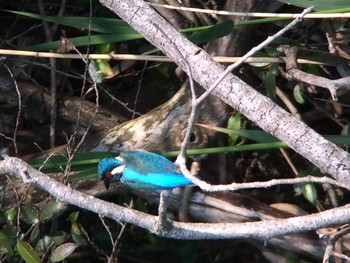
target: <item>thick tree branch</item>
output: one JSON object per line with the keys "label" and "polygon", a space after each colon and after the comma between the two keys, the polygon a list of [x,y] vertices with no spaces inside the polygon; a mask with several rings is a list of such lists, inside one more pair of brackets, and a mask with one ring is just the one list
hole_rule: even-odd
{"label": "thick tree branch", "polygon": [[99,214],[117,221],[132,224],[148,230],[151,232],[165,237],[179,239],[219,239],[248,238],[266,240],[278,236],[288,234],[315,230],[320,228],[347,223],[350,219],[350,205],[347,205],[320,213],[285,219],[275,219],[256,222],[240,223],[220,223],[216,224],[172,222],[168,230],[159,232],[157,228],[158,217],[150,215],[114,204],[99,199],[82,193],[60,183],[40,172],[36,170],[20,159],[6,156],[4,161],[0,161],[0,175],[12,175],[22,179],[26,183],[32,183],[46,191],[59,200]]}
{"label": "thick tree branch", "polygon": [[[350,175],[350,155],[346,152],[324,138],[278,106],[271,100],[256,91],[233,74],[229,74],[212,93],[239,111],[266,131],[288,144],[293,149],[309,160],[324,172],[329,174],[339,181],[346,183]],[[224,67],[214,62],[210,56],[203,50],[196,46],[179,33],[172,27],[148,5],[141,1],[136,0],[124,1],[100,0],[101,3],[113,11],[120,17],[132,26],[134,29],[143,34],[146,39],[160,49],[184,70],[187,71],[187,65],[189,65],[194,79],[196,81],[206,89],[208,89],[224,71]],[[180,51],[183,57],[177,56]],[[182,58],[186,58],[186,63]]]}

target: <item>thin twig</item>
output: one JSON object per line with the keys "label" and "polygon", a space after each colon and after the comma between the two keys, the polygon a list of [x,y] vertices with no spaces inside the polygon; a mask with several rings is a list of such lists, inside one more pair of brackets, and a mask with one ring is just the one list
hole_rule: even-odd
{"label": "thin twig", "polygon": [[217,79],[205,93],[201,95],[202,96],[198,99],[198,103],[201,103],[217,86],[227,75],[229,73],[235,69],[239,66],[248,58],[252,56],[257,52],[274,41],[292,28],[298,23],[301,21],[305,14],[310,13],[313,9],[313,7],[308,7],[310,8],[305,9],[301,14],[286,26],[272,36],[270,36],[264,41],[258,45],[259,46],[254,47],[236,62],[232,65],[228,66],[221,76]]}
{"label": "thin twig", "polygon": [[[51,69],[50,74],[50,92],[51,96],[50,121],[50,144],[51,148],[54,148],[55,144],[56,130],[56,125],[57,109],[56,105],[57,89],[57,75],[55,71]],[[45,35],[48,42],[52,42],[53,40],[53,36],[54,32],[52,27],[51,29],[47,21],[43,20],[43,26]],[[41,15],[44,16],[46,15],[44,7],[44,4],[42,0],[37,0],[39,9]],[[56,62],[55,58],[49,58],[50,68],[55,69],[56,67]],[[60,12],[63,12],[62,7]],[[63,9],[65,7],[64,3],[63,5]]]}
{"label": "thin twig", "polygon": [[[261,18],[287,18],[291,19],[298,18],[301,14],[289,13],[265,13],[257,12],[236,12],[216,10],[204,9],[188,7],[178,6],[167,5],[154,3],[147,3],[150,5],[156,7],[160,7],[164,8],[184,11],[200,13],[205,13],[214,15],[233,16],[252,18],[252,17]],[[303,17],[306,19],[321,19],[340,18],[342,19],[350,17],[350,13],[349,12],[345,13],[322,14],[307,14]]]}
{"label": "thin twig", "polygon": [[136,111],[137,103],[139,98],[139,94],[141,89],[142,83],[144,77],[145,69],[146,71],[148,61],[145,61],[144,66],[141,72],[140,81],[139,81],[135,97],[134,102],[134,107],[132,111],[132,118],[130,119],[134,119],[137,112]]}
{"label": "thin twig", "polygon": [[[14,77],[11,70],[10,69],[5,63],[4,65],[5,67],[9,73],[14,83],[15,88],[17,93],[18,99],[18,107],[16,121],[13,136],[12,141],[13,143],[16,156],[18,156],[17,139],[17,134],[19,127],[19,123],[21,112],[22,104],[21,95],[17,82]],[[5,138],[7,138],[6,136]]]}
{"label": "thin twig", "polygon": [[[112,60],[120,60],[143,61],[148,61],[167,62],[174,63],[169,57],[158,55],[144,55],[122,54],[65,54],[53,52],[41,52],[20,50],[0,49],[0,54],[10,56],[21,56],[36,57],[47,58],[70,59],[89,59]],[[282,58],[272,57],[250,57],[243,62],[246,63],[284,63],[284,60]],[[224,63],[233,63],[241,59],[241,57],[229,57],[217,56],[212,58],[217,62]],[[306,64],[329,65],[333,65],[328,63],[304,59],[297,59],[298,64]]]}

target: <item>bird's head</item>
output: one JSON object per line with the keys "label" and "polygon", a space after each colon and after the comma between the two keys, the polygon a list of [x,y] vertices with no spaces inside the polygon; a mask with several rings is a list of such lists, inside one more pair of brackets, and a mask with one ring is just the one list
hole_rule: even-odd
{"label": "bird's head", "polygon": [[115,157],[117,158],[107,158],[101,159],[98,165],[98,175],[101,180],[103,180],[105,185],[106,189],[108,189],[111,181],[120,180],[121,177],[125,167],[125,164],[123,159],[119,157]]}

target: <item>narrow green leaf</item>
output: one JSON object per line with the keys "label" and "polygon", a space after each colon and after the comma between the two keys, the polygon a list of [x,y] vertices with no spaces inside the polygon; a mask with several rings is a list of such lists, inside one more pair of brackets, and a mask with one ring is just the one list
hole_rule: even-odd
{"label": "narrow green leaf", "polygon": [[[280,148],[286,148],[287,146],[285,143],[281,142],[276,142],[272,143],[266,143],[250,144],[237,146],[223,147],[208,148],[200,149],[190,149],[185,152],[189,155],[193,155],[212,154],[224,153],[233,152],[254,151],[262,150],[266,150]],[[177,151],[172,151],[164,154],[164,156],[169,157],[175,157],[181,152]]]}
{"label": "narrow green leaf", "polygon": [[33,243],[35,243],[36,244],[39,239],[40,235],[40,224],[36,224],[33,228],[31,232],[30,238],[30,242]]}
{"label": "narrow green leaf", "polygon": [[212,40],[220,38],[227,35],[231,32],[234,25],[232,21],[231,20],[213,26],[203,31],[193,33],[192,35],[188,37],[190,41],[198,45]]}
{"label": "narrow green leaf", "polygon": [[293,95],[295,100],[300,104],[304,104],[305,102],[305,101],[302,89],[301,88],[299,85],[296,85],[293,90]]}
{"label": "narrow green leaf", "polygon": [[272,142],[276,142],[279,140],[270,134],[263,131],[255,130],[246,130],[234,129],[230,129],[202,124],[196,124],[199,126],[203,127],[220,132],[225,133],[229,135],[238,135],[245,138],[253,140],[257,142],[266,143]]}
{"label": "narrow green leaf", "polygon": [[[242,120],[241,119],[241,115],[238,111],[237,113],[231,116],[228,121],[227,128],[231,130],[236,129],[240,129],[241,127]],[[233,146],[234,145],[236,144],[239,137],[239,135],[235,134],[229,134],[229,145]]]}
{"label": "narrow green leaf", "polygon": [[[79,47],[79,46],[94,45],[106,43],[115,43],[132,40],[142,39],[144,37],[140,34],[133,33],[135,34],[104,34],[96,35],[84,36],[72,38],[69,39],[74,46]],[[45,43],[32,46],[27,48],[27,50],[38,51],[54,49],[56,49],[59,47],[60,41],[52,41],[54,42]]]}
{"label": "narrow green leaf", "polygon": [[[80,152],[75,154],[71,164],[72,166],[72,171],[78,171],[85,170],[91,168],[95,168],[97,165],[100,159],[109,157],[113,157],[119,154],[110,152]],[[53,156],[45,165],[41,171],[48,173],[57,172],[61,171],[57,168],[61,166],[64,167],[67,163],[67,157],[63,156]],[[47,158],[42,158],[38,159],[32,160],[29,162],[34,168],[38,168],[42,166],[46,159]]]}
{"label": "narrow green leaf", "polygon": [[135,30],[122,20],[118,19],[106,18],[98,18],[94,17],[90,19],[89,17],[69,17],[47,16],[43,16],[38,14],[26,12],[12,11],[7,11],[9,12],[20,15],[42,20],[55,23],[57,24],[64,25],[76,28],[85,29],[89,29],[89,26],[91,26],[91,30],[96,32],[105,33],[110,33],[131,34],[139,34]]}
{"label": "narrow green leaf", "polygon": [[33,249],[31,245],[26,242],[22,240],[17,240],[17,242],[16,246],[19,253],[24,260],[28,263],[41,263],[40,258],[36,251]]}
{"label": "narrow green leaf", "polygon": [[63,244],[54,249],[50,257],[51,261],[54,262],[58,262],[63,260],[69,256],[78,246],[77,244],[73,243],[67,243]]}
{"label": "narrow green leaf", "polygon": [[272,70],[268,70],[265,75],[264,80],[264,82],[266,86],[267,94],[270,98],[275,99],[276,95],[276,82],[275,75]]}
{"label": "narrow green leaf", "polygon": [[79,211],[77,211],[70,213],[69,218],[69,220],[70,220],[72,224],[76,223],[79,215]]}

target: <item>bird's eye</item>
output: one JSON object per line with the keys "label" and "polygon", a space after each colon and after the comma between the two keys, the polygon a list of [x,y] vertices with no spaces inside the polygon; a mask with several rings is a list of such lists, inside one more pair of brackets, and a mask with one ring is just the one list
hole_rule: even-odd
{"label": "bird's eye", "polygon": [[[191,133],[190,136],[189,142],[193,144],[199,143],[198,142],[200,138],[200,135],[195,128]],[[181,133],[181,140],[183,140],[186,134],[187,129],[184,129]]]}

